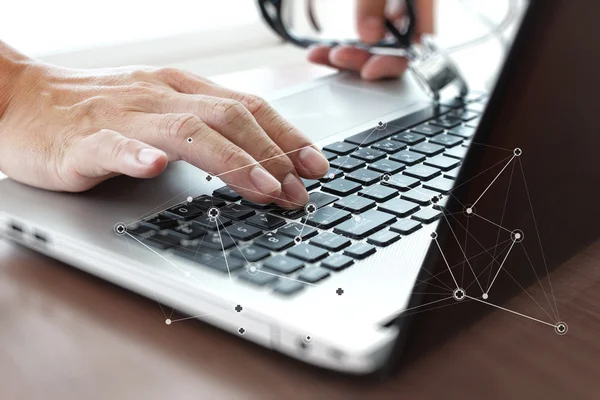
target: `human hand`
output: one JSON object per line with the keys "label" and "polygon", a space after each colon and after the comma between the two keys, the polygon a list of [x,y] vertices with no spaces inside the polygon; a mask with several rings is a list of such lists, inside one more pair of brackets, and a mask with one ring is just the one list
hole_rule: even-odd
{"label": "human hand", "polygon": [[[337,46],[333,48],[325,46],[316,46],[309,50],[308,59],[312,62],[340,69],[358,72],[363,79],[370,80],[399,77],[408,68],[408,62],[406,58],[393,56],[373,55],[362,49],[349,46]],[[384,19],[386,15],[392,21],[399,21],[404,17],[403,10],[400,6],[386,14],[387,0],[357,0],[357,28],[360,39],[367,44],[373,44],[383,39],[386,33]],[[434,0],[415,0],[416,18],[415,36],[418,40],[422,34],[433,33],[434,23]]]}
{"label": "human hand", "polygon": [[12,79],[9,101],[3,115],[0,103],[0,170],[13,179],[31,185],[51,190],[77,192],[86,190],[116,175],[123,174],[139,178],[154,178],[165,169],[168,161],[184,160],[221,179],[240,194],[251,201],[264,204],[273,202],[285,208],[296,208],[308,202],[308,195],[299,176],[315,179],[324,175],[328,169],[328,160],[310,144],[307,138],[260,98],[231,90],[189,73],[171,68],[130,67],[94,70],[74,70],[41,64],[29,60]]}

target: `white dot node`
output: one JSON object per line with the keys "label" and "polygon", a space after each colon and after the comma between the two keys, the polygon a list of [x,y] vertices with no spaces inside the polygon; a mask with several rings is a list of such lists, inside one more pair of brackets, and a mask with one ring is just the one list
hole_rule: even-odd
{"label": "white dot node", "polygon": [[114,227],[114,232],[118,235],[124,235],[127,231],[127,227],[124,223],[118,222]]}
{"label": "white dot node", "polygon": [[260,269],[260,267],[256,264],[249,264],[246,268],[248,273],[251,275],[255,275],[259,273]]}
{"label": "white dot node", "polygon": [[206,181],[210,182],[211,180],[212,182],[213,177],[212,175],[208,175],[205,177]]}
{"label": "white dot node", "polygon": [[294,239],[294,241],[296,244],[300,244],[302,242],[302,238],[300,236],[296,236]]}
{"label": "white dot node", "polygon": [[220,210],[216,207],[210,207],[208,211],[208,214],[209,218],[215,219],[219,217],[220,215]]}
{"label": "white dot node", "polygon": [[460,301],[464,300],[465,296],[466,298],[466,293],[464,289],[460,288],[458,288],[453,291],[453,296],[455,300]]}
{"label": "white dot node", "polygon": [[165,322],[166,325],[171,325],[172,322],[171,319],[166,319]]}
{"label": "white dot node", "polygon": [[561,336],[566,334],[568,330],[568,327],[566,323],[562,322],[558,322],[554,327],[555,328],[555,332],[559,335],[561,335]]}
{"label": "white dot node", "polygon": [[483,294],[482,295],[482,299],[487,300],[489,296],[487,295],[489,294],[485,293]]}
{"label": "white dot node", "polygon": [[187,197],[187,202],[190,203],[193,201],[193,197],[189,196],[191,197]]}
{"label": "white dot node", "polygon": [[431,238],[435,240],[435,238],[436,240],[438,236],[436,232],[432,232],[430,236],[431,236]]}
{"label": "white dot node", "polygon": [[305,207],[305,212],[309,215],[313,215],[318,209],[317,205],[314,203],[307,203]]}
{"label": "white dot node", "polygon": [[360,222],[362,218],[359,216],[355,216],[354,219],[356,222]]}
{"label": "white dot node", "polygon": [[473,211],[472,208],[467,208],[466,210],[467,214],[472,214]]}
{"label": "white dot node", "polygon": [[189,137],[187,140],[187,142],[191,144],[192,142],[193,144],[193,138]]}
{"label": "white dot node", "polygon": [[517,156],[517,157],[522,155],[522,150],[519,148],[515,148],[513,152],[514,155]]}
{"label": "white dot node", "polygon": [[302,337],[302,341],[304,345],[310,345],[314,343],[314,336],[307,334]]}
{"label": "white dot node", "polygon": [[521,230],[517,229],[511,232],[511,239],[516,243],[520,243],[524,238],[524,234]]}
{"label": "white dot node", "polygon": [[389,182],[391,180],[391,176],[388,174],[383,174],[381,180],[384,182]]}
{"label": "white dot node", "polygon": [[335,174],[334,173],[330,173],[328,176],[329,179],[333,179],[335,178]]}

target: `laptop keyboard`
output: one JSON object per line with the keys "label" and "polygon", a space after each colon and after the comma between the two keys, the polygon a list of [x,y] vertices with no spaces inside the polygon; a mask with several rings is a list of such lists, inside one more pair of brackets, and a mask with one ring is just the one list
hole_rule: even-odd
{"label": "laptop keyboard", "polygon": [[[322,150],[330,162],[330,171],[320,180],[303,180],[309,194],[309,207],[288,211],[273,205],[261,205],[248,202],[227,186],[215,190],[212,195],[203,195],[158,213],[128,228],[128,233],[147,245],[197,263],[199,267],[221,272],[250,285],[272,291],[276,295],[286,297],[310,290],[310,286],[334,277],[337,273],[374,254],[381,248],[392,246],[402,238],[439,219],[442,215],[434,200],[451,189],[486,101],[484,96],[473,96],[460,105],[453,101],[451,106],[432,107],[325,146]],[[215,207],[219,210],[219,218],[209,215],[208,210]]]}

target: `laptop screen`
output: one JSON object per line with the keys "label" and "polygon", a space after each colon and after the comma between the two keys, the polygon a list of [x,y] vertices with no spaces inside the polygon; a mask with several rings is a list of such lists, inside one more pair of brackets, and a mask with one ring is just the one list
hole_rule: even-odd
{"label": "laptop screen", "polygon": [[[549,335],[562,316],[557,308],[551,279],[553,270],[600,237],[600,210],[595,204],[599,194],[600,170],[600,134],[597,127],[597,91],[600,87],[600,52],[594,38],[600,37],[600,2],[565,1],[540,1],[530,3],[461,170],[455,188],[448,194],[439,233],[440,248],[431,245],[421,276],[428,286],[440,279],[450,286],[464,289],[465,301],[446,307],[439,307],[433,303],[439,297],[415,295],[410,307],[427,304],[417,313],[407,313],[394,322],[404,333],[410,321],[415,338],[405,347],[406,337],[402,334],[390,359],[393,365],[408,352],[416,356],[445,340],[495,307],[506,303],[508,299],[523,292],[534,293],[532,306],[525,310],[512,310],[549,325]],[[419,284],[414,292],[428,292]]]}

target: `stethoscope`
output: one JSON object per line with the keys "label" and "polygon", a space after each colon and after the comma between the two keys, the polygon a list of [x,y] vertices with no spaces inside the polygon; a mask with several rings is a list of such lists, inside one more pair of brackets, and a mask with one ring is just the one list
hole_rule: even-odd
{"label": "stethoscope", "polygon": [[[297,37],[285,24],[282,15],[284,0],[258,0],[258,4],[263,17],[272,30],[284,40],[298,46],[305,48],[315,45],[324,45],[329,46],[346,45],[358,47],[366,50],[373,54],[393,55],[406,57],[409,61],[409,68],[424,91],[435,101],[439,101],[441,90],[456,84],[460,98],[466,96],[469,90],[465,80],[452,60],[442,51],[435,44],[431,38],[424,38],[418,43],[413,42],[416,14],[414,0],[405,0],[406,18],[406,24],[401,32],[390,20],[385,19],[385,26],[390,35],[385,39],[374,45],[369,45],[356,40],[332,41]],[[313,25],[317,24],[313,20]]]}

